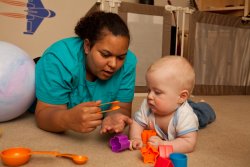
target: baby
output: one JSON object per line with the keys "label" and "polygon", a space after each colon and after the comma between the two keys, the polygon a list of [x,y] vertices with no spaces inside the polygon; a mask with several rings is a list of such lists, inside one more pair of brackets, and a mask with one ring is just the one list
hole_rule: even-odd
{"label": "baby", "polygon": [[141,134],[144,129],[156,130],[157,136],[153,136],[149,138],[148,143],[154,146],[158,147],[158,145],[172,145],[174,152],[188,153],[193,151],[195,147],[197,138],[197,133],[199,126],[198,118],[191,107],[188,103],[187,100],[192,92],[195,82],[195,74],[193,68],[185,58],[178,56],[165,56],[153,63],[148,69],[146,75],[146,79],[148,90],[147,98],[142,103],[139,111],[135,112],[133,122],[130,128],[130,137],[133,149],[138,149],[142,148],[143,144],[141,137]]}

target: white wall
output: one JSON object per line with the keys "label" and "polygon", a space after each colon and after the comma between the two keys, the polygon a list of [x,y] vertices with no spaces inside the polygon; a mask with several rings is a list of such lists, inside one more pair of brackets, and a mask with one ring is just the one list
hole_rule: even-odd
{"label": "white wall", "polygon": [[[33,58],[37,57],[42,55],[43,51],[50,45],[57,40],[74,35],[74,28],[76,24],[80,17],[84,16],[89,9],[95,4],[96,0],[52,0],[41,0],[45,8],[53,10],[56,14],[56,16],[52,18],[45,18],[39,26],[35,33],[33,35],[29,35],[22,33],[26,31],[27,20],[26,19],[27,12],[24,11],[28,8],[25,6],[14,6],[0,1],[0,19],[1,27],[0,36],[0,40],[14,44],[21,48],[25,51]],[[17,13],[24,17],[18,18],[8,17],[1,14],[2,13]],[[155,5],[160,6],[165,6],[168,0],[155,0]],[[122,0],[125,2],[139,3],[139,0]],[[177,1],[181,4],[185,4],[186,1],[181,0]],[[27,0],[19,0],[25,4],[29,1]]]}
{"label": "white wall", "polygon": [[[57,40],[63,38],[68,37],[74,35],[74,27],[79,19],[81,17],[85,15],[88,10],[92,7],[95,2],[94,0],[75,0],[71,1],[67,0],[42,0],[44,7],[54,11],[56,14],[56,16],[51,18],[45,18],[39,26],[35,33],[32,35],[23,34],[26,30],[26,26],[27,22],[25,16],[26,18],[27,12],[24,11],[27,10],[27,6],[15,6],[8,4],[4,3],[0,1],[0,13],[17,13],[24,16],[23,18],[16,18],[0,15],[1,30],[0,33],[0,40],[14,44],[21,48],[25,51],[33,58],[40,56],[47,47]],[[25,4],[26,4],[28,0],[19,0]]]}

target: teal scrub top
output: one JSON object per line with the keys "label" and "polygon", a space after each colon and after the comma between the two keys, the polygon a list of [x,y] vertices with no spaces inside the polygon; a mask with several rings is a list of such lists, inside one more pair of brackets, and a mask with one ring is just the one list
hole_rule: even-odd
{"label": "teal scrub top", "polygon": [[[97,79],[96,81],[92,82],[86,80],[86,75],[85,56],[83,48],[83,40],[77,37],[73,37],[60,40],[49,47],[44,53],[38,62],[35,71],[36,75],[35,79],[36,85],[36,95],[37,99],[46,103],[58,105],[63,104],[67,104],[68,108],[71,108],[83,102],[102,100],[103,103],[118,100],[121,102],[131,102],[134,97],[134,92],[136,72],[136,66],[137,60],[135,55],[130,51],[127,52],[124,64],[109,80],[103,80]],[[109,106],[104,105],[101,109],[107,109]]]}

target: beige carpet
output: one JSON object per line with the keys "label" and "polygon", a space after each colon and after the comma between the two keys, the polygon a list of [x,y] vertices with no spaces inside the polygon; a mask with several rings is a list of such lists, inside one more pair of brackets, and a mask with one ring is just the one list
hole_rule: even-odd
{"label": "beige carpet", "polygon": [[[192,153],[188,154],[188,167],[245,167],[250,166],[250,96],[198,96],[193,98],[194,102],[203,99],[209,103],[215,110],[217,114],[217,120],[206,128],[199,131],[199,135],[196,150]],[[0,127],[3,133],[0,137],[0,150],[12,147],[17,147],[19,146],[31,148],[33,150],[52,150],[67,153],[83,154],[89,156],[89,161],[83,166],[90,167],[153,167],[153,164],[144,164],[139,151],[131,151],[127,150],[120,153],[113,153],[109,147],[108,142],[111,136],[109,135],[99,135],[98,129],[90,134],[80,134],[72,132],[68,132],[64,134],[54,134],[38,129],[35,124],[33,114],[28,113],[16,119],[8,122],[0,123]],[[33,155],[29,162],[23,166],[32,167],[63,167],[76,166],[69,159],[57,158],[45,155]],[[134,101],[133,111],[137,110],[143,98],[141,97],[136,97]]]}

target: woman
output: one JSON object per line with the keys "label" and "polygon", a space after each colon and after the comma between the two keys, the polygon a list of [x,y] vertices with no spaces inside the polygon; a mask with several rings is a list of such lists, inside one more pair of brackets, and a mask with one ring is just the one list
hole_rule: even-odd
{"label": "woman", "polygon": [[[122,131],[126,124],[131,124],[132,120],[130,119],[131,113],[132,101],[134,96],[135,72],[137,60],[134,54],[128,50],[130,39],[129,31],[127,26],[117,14],[101,12],[95,12],[80,19],[75,28],[75,32],[78,37],[69,38],[63,39],[55,43],[46,50],[36,66],[36,90],[37,102],[35,115],[38,126],[42,129],[53,132],[62,132],[67,130],[71,130],[84,133],[92,131],[101,124],[101,133],[114,132],[118,133]],[[100,111],[112,106],[97,107],[101,103],[109,102],[115,100],[121,101],[119,102],[120,109],[107,114],[104,118]]]}

